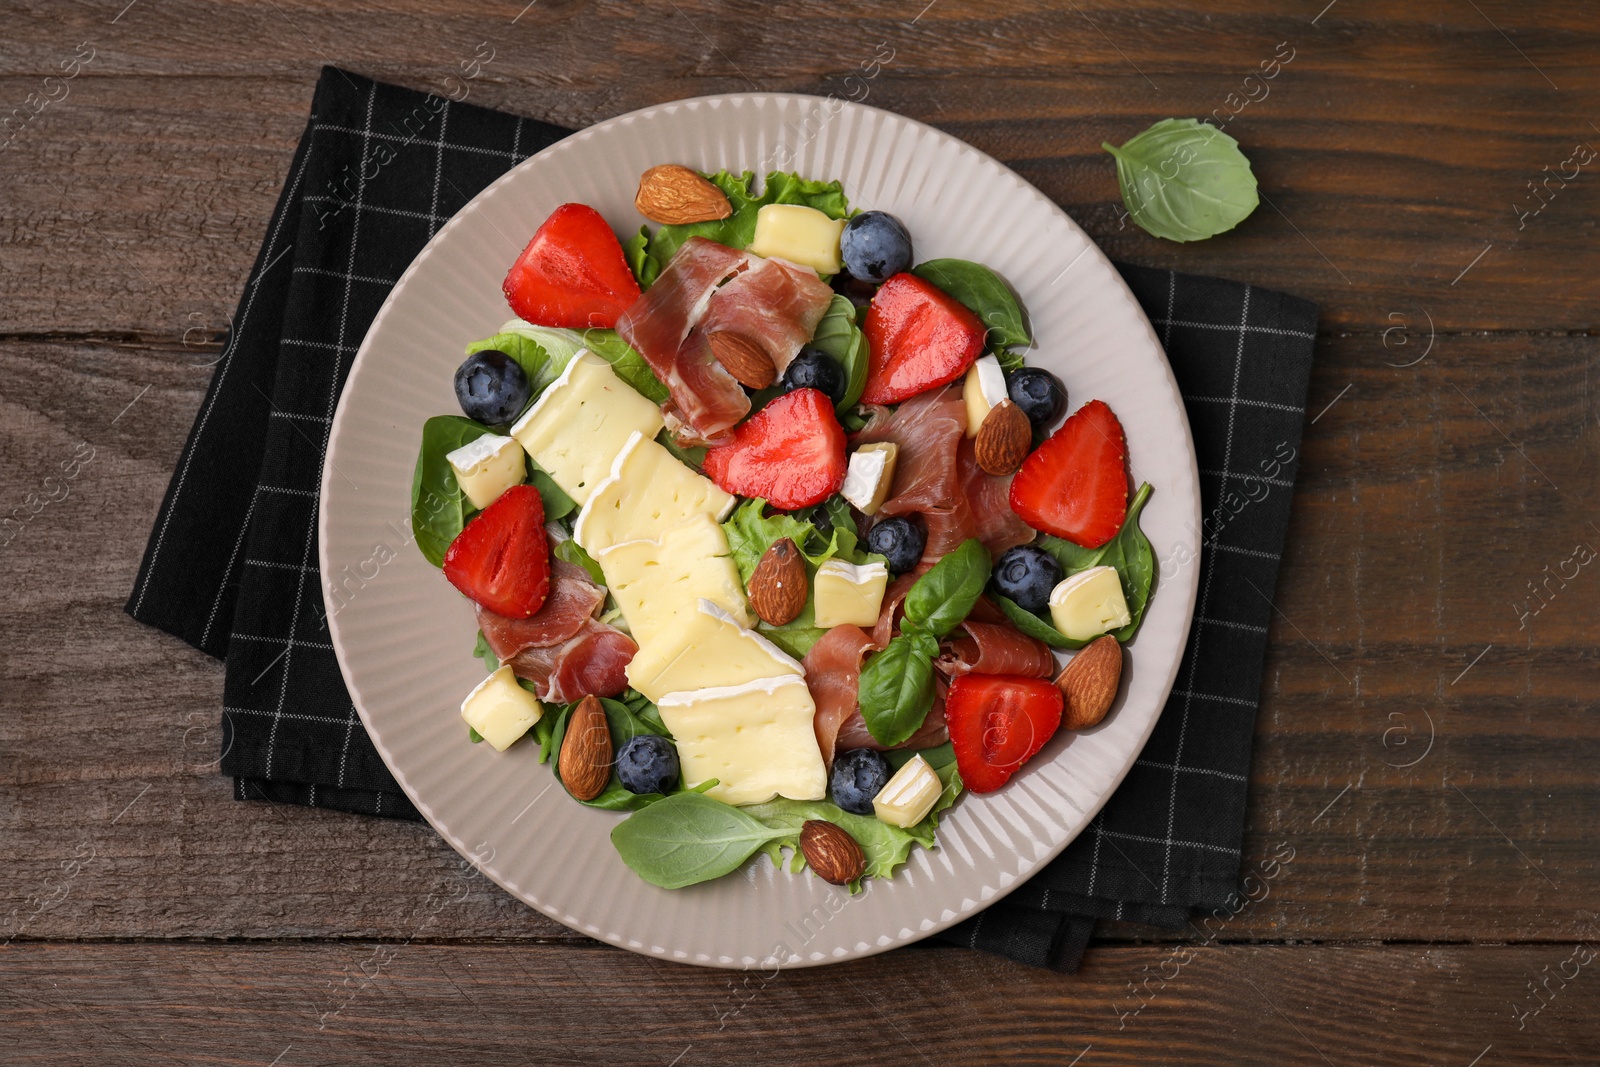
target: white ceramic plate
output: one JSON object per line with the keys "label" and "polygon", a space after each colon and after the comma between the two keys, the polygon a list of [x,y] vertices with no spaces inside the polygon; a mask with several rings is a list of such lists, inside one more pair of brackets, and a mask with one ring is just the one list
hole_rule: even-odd
{"label": "white ceramic plate", "polygon": [[[791,875],[761,858],[725,879],[673,892],[652,887],[623,866],[607,836],[620,816],[572,802],[525,741],[503,754],[467,742],[458,703],[483,675],[471,652],[476,630],[472,609],[409,542],[409,489],[421,426],[433,414],[458,413],[451,380],[466,343],[493,334],[510,315],[500,288],[504,274],[533,231],[562,202],[592,204],[625,236],[644,222],[632,205],[638,177],[648,166],[673,161],[704,171],[781,169],[842,182],[853,207],[888,210],[909,226],[919,260],[956,256],[989,265],[1013,283],[1031,317],[1037,344],[1027,359],[1060,375],[1074,408],[1093,397],[1108,401],[1126,428],[1135,476],[1155,486],[1141,523],[1161,561],[1188,559],[1200,523],[1196,462],[1180,394],[1148,320],[1103,254],[1068,216],[1008,168],[934,128],[878,109],[800,95],[740,94],[680,101],[627,114],[579,132],[524,162],[481,193],[439,232],[396,285],[361,346],[335,417],[321,492],[320,559],[333,644],[361,720],[403,789],[440,834],[506,890],[575,930],[659,958],[723,967],[808,965],[862,956],[920,939],[985,907],[1024,881],[1076,837],[1119,783],[1148,738],[1176,674],[1195,599],[1196,568],[1168,566],[1128,657],[1123,697],[1111,716],[1095,730],[1058,736],[1005,789],[986,796],[965,795],[942,822],[937,851],[916,850],[893,881],[874,880],[854,898],[808,874]],[[341,604],[326,594],[342,580]]]}

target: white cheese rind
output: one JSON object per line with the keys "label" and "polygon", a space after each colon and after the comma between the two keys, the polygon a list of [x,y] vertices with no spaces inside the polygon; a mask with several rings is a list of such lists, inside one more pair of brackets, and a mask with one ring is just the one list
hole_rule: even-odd
{"label": "white cheese rind", "polygon": [[819,566],[813,583],[815,625],[824,628],[847,624],[870,628],[878,621],[889,578],[887,567],[881,562],[857,566],[841,560],[828,560]]}
{"label": "white cheese rind", "polygon": [[717,604],[742,626],[753,625],[744,590],[723,529],[711,515],[699,514],[662,533],[658,539],[624,542],[601,552],[596,559],[636,641],[643,647],[668,637],[685,616],[698,611],[698,601],[703,598]]}
{"label": "white cheese rind", "polygon": [[819,800],[827,793],[826,771],[812,726],[816,708],[803,678],[791,675],[753,680],[739,685],[665,694],[656,702],[663,721],[672,732],[680,759],[682,779],[689,787],[714,778],[719,782],[706,792],[710,797],[735,805],[761,803],[779,796],[797,800]]}
{"label": "white cheese rind", "polygon": [[1053,623],[1062,634],[1074,640],[1087,640],[1129,624],[1131,618],[1117,570],[1109,565],[1086,569],[1065,579],[1053,589],[1049,599],[1049,606]]}
{"label": "white cheese rind", "polygon": [[894,774],[873,799],[875,814],[880,821],[903,828],[915,826],[927,816],[943,791],[943,783],[922,755],[915,755]]}
{"label": "white cheese rind", "polygon": [[975,437],[990,410],[1009,397],[1004,371],[996,356],[984,355],[975,361],[967,373],[963,393],[967,411],[967,437]]}
{"label": "white cheese rind", "polygon": [[644,644],[626,668],[629,684],[655,702],[667,694],[715,687],[738,686],[757,680],[789,675],[804,677],[802,665],[708,599],[699,600],[696,612],[679,617],[678,624],[656,641]]}
{"label": "white cheese rind", "polygon": [[659,408],[620,379],[608,362],[584,349],[574,355],[560,375],[510,430],[538,465],[575,501],[583,505],[609,472],[615,459],[634,432],[652,439],[665,425]]}
{"label": "white cheese rind", "polygon": [[497,751],[504,751],[542,718],[543,708],[535,695],[520,686],[510,665],[502,665],[474,688],[461,705],[462,718]]}
{"label": "white cheese rind", "polygon": [[574,526],[574,539],[592,556],[628,541],[651,540],[696,514],[708,514],[720,522],[734,507],[736,499],[680,461],[656,441],[635,430],[614,460],[609,475],[594,487]]}
{"label": "white cheese rind", "polygon": [[768,204],[758,210],[754,235],[747,250],[756,255],[779,258],[816,270],[819,274],[828,275],[838,273],[842,266],[840,258],[840,240],[846,222],[842,219],[832,219],[817,209],[802,205]]}
{"label": "white cheese rind", "polygon": [[524,450],[513,437],[485,434],[448,453],[445,458],[454,472],[458,484],[474,508],[481,510],[486,508],[508,489],[525,481],[527,472]]}
{"label": "white cheese rind", "polygon": [[850,457],[846,477],[840,489],[841,496],[868,516],[875,515],[890,494],[897,464],[898,446],[895,442],[876,442],[860,446]]}

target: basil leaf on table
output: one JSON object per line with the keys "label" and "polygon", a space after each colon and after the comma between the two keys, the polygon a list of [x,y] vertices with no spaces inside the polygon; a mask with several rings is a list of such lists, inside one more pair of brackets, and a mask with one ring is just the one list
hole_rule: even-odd
{"label": "basil leaf on table", "polygon": [[643,289],[652,284],[681,245],[691,237],[700,236],[737,249],[746,249],[754,238],[757,213],[762,206],[769,204],[797,204],[812,207],[835,219],[846,217],[849,211],[847,199],[839,181],[822,182],[803,178],[791,173],[773,172],[767,174],[760,195],[753,193],[755,174],[748,170],[737,177],[724,170],[705,176],[727,196],[733,209],[732,214],[726,219],[678,225],[661,225],[650,237],[645,229],[624,241],[624,256]]}
{"label": "basil leaf on table", "polygon": [[610,837],[622,860],[647,882],[671,890],[713,879],[732,872],[764,845],[789,833],[788,829],[770,827],[741,810],[696,792],[679,792],[640,809],[613,828]]}
{"label": "basil leaf on table", "polygon": [[1230,230],[1251,214],[1258,204],[1257,184],[1249,162],[1232,136],[1194,119],[1168,119],[1159,121],[1118,148],[1105,141],[1101,146],[1115,158],[1124,203],[1136,223],[1151,234],[1178,242],[1201,240]]}
{"label": "basil leaf on table", "polygon": [[918,635],[903,634],[892,639],[884,649],[871,657],[860,672],[858,695],[861,714],[872,736],[886,747],[906,742],[922,725],[933,703],[933,659],[919,643]]}
{"label": "basil leaf on table", "polygon": [[937,637],[945,636],[969,615],[989,580],[992,565],[988,553],[979,539],[969,539],[947,554],[912,585],[905,599],[905,620]]}
{"label": "basil leaf on table", "polygon": [[[1039,538],[1038,546],[1051,554],[1062,567],[1064,577],[1098,566],[1113,566],[1118,571],[1130,616],[1130,623],[1112,633],[1121,643],[1130,640],[1138,630],[1150,598],[1156,570],[1153,550],[1148,539],[1139,527],[1139,517],[1152,492],[1150,484],[1143,482],[1130,503],[1123,525],[1115,537],[1098,549],[1087,549],[1066,540],[1047,535]],[[1080,643],[1056,647],[1082,647]]]}
{"label": "basil leaf on table", "polygon": [[868,371],[868,349],[863,332],[857,327],[854,306],[843,295],[835,295],[813,335],[809,345],[822,351],[840,363],[846,382],[845,393],[835,409],[839,412],[848,411],[858,403],[864,390]]}
{"label": "basil leaf on table", "polygon": [[1032,340],[1021,306],[1008,285],[995,271],[981,264],[965,260],[948,258],[927,261],[914,267],[912,273],[931,283],[971,310],[987,328],[988,345],[993,350],[1001,350],[1014,346],[1027,346]]}
{"label": "basil leaf on table", "polygon": [[450,544],[461,531],[472,509],[464,494],[446,457],[451,452],[490,432],[488,427],[461,416],[433,416],[424,423],[416,467],[413,475],[411,522],[417,546],[427,560],[437,567],[441,567],[444,555]]}

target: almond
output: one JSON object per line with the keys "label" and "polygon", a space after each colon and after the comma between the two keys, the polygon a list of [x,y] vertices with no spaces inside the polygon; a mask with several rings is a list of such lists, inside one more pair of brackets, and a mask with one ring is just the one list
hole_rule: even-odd
{"label": "almond", "polygon": [[561,778],[569,792],[578,800],[592,800],[605,790],[610,778],[613,750],[606,715],[598,698],[591,694],[584,698],[570,716],[559,755],[558,766]]}
{"label": "almond", "polygon": [[1055,683],[1064,691],[1065,701],[1061,727],[1070,730],[1081,730],[1096,725],[1105,717],[1117,694],[1123,666],[1123,651],[1115,636],[1104,635],[1091,642],[1075,655],[1058,677]]}
{"label": "almond", "polygon": [[865,857],[860,845],[847,831],[833,823],[820,820],[808,820],[803,824],[800,836],[800,848],[807,862],[818,877],[834,885],[845,885],[860,878],[865,868]]}
{"label": "almond", "polygon": [[749,594],[751,605],[757,616],[770,625],[781,626],[793,621],[803,610],[809,595],[809,581],[803,558],[792,539],[784,538],[773,543],[760,560],[750,579]]}
{"label": "almond", "polygon": [[712,183],[694,171],[680,165],[660,165],[648,169],[641,177],[635,201],[637,210],[648,219],[659,224],[676,225],[724,219],[732,214],[731,204],[725,194]]}
{"label": "almond", "polygon": [[1026,415],[1007,398],[989,411],[981,425],[974,444],[975,457],[980,468],[988,474],[1002,476],[1014,474],[1021,466],[1029,453],[1032,440],[1032,427]]}
{"label": "almond", "polygon": [[742,335],[729,331],[719,331],[710,334],[708,339],[714,358],[742,385],[755,390],[768,388],[777,377],[773,361],[760,346]]}

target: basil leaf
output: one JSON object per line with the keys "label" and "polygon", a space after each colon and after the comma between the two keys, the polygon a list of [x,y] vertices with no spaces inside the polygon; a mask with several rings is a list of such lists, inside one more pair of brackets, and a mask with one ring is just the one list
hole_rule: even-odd
{"label": "basil leaf", "polygon": [[1068,638],[1054,627],[1051,622],[1045,620],[1003,596],[996,594],[992,597],[1002,611],[1017,627],[1024,634],[1042,641],[1054,648],[1078,649],[1084,646],[1087,642]]}
{"label": "basil leaf", "polygon": [[695,792],[680,792],[644,807],[613,828],[610,837],[622,860],[647,882],[670,890],[713,879],[731,872],[768,842],[786,835],[786,829],[770,827],[738,809]]}
{"label": "basil leaf", "polygon": [[583,567],[596,584],[602,585],[606,584],[602,570],[596,561],[573,539],[558,541],[553,548],[553,553],[556,558],[568,563]]}
{"label": "basil leaf", "polygon": [[1136,223],[1152,235],[1179,242],[1201,240],[1232,229],[1252,213],[1258,203],[1256,179],[1235,138],[1214,127],[1193,119],[1167,119],[1159,121],[1118,148],[1104,141],[1101,147],[1116,158],[1119,183],[1125,205]]}
{"label": "basil leaf", "polygon": [[656,403],[664,402],[668,397],[668,393],[643,358],[614,330],[595,327],[581,330],[537,326],[521,320],[511,320],[502,327],[502,333],[491,341],[512,335],[530,340],[548,355],[551,371],[545,385],[554,380],[578,352],[585,349],[607,361],[620,378],[642,395]]}
{"label": "basil leaf", "polygon": [[998,353],[1011,346],[1026,346],[1032,341],[1020,304],[1006,282],[992,269],[974,262],[958,259],[936,259],[914,266],[912,273],[931,283],[971,310],[987,328],[988,346]]}
{"label": "basil leaf", "polygon": [[881,744],[892,747],[908,740],[922,725],[933,703],[932,659],[911,636],[903,634],[889,641],[888,646],[867,661],[860,674],[858,696],[861,712],[870,733]]}
{"label": "basil leaf", "polygon": [[553,479],[529,457],[528,461],[529,481],[538,491],[540,495],[546,521],[558,520],[578,509],[578,505],[553,481]]}
{"label": "basil leaf", "polygon": [[760,195],[753,193],[755,175],[750,170],[737,177],[724,170],[705,176],[728,196],[733,212],[727,219],[679,225],[662,225],[641,246],[638,235],[628,239],[624,247],[625,256],[643,288],[652,284],[682,244],[693,236],[700,236],[737,249],[747,248],[754,236],[757,213],[760,207],[769,204],[799,204],[812,207],[835,219],[848,215],[848,202],[839,181],[822,182],[802,178],[792,173],[772,172],[767,175]]}
{"label": "basil leaf", "polygon": [[[1124,522],[1116,537],[1098,549],[1087,549],[1060,538],[1046,535],[1035,542],[1062,565],[1064,577],[1098,566],[1111,566],[1117,568],[1130,614],[1130,623],[1113,633],[1119,641],[1126,642],[1137,632],[1148,604],[1155,577],[1155,560],[1150,542],[1139,527],[1139,517],[1152,492],[1150,484],[1143,482],[1130,503]],[[1076,644],[1056,647],[1081,647]]]}
{"label": "basil leaf", "polygon": [[471,509],[446,458],[450,452],[490,432],[488,427],[461,416],[435,416],[425,421],[412,486],[412,527],[419,550],[436,567],[441,567],[445,552],[464,526]]}
{"label": "basil leaf", "polygon": [[822,351],[840,363],[845,375],[846,389],[841,401],[835,406],[838,412],[847,411],[858,403],[865,387],[868,367],[868,347],[863,333],[856,325],[854,305],[842,295],[835,295],[814,333],[809,345]]}
{"label": "basil leaf", "polygon": [[943,637],[965,619],[976,603],[989,579],[991,566],[988,552],[978,539],[969,539],[947,554],[911,587],[905,601],[905,620],[937,637]]}

